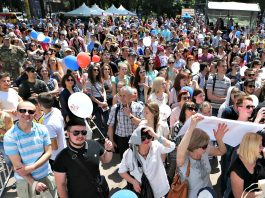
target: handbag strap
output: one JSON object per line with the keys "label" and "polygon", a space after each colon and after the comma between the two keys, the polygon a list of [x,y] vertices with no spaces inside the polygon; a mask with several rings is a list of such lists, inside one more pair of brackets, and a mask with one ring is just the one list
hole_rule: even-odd
{"label": "handbag strap", "polygon": [[190,160],[188,160],[188,163],[186,173],[186,178],[188,178],[190,174]]}
{"label": "handbag strap", "polygon": [[[103,95],[98,89],[95,84],[92,84],[95,88],[98,93],[100,94],[104,101],[104,96]],[[103,87],[103,89],[104,89],[104,88]]]}

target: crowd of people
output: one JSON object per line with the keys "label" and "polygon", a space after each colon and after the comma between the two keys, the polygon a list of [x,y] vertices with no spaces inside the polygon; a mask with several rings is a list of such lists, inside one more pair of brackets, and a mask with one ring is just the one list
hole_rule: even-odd
{"label": "crowd of people", "polygon": [[[232,197],[239,198],[243,194],[250,198],[263,194],[260,190],[254,191],[255,185],[244,191],[247,187],[261,179],[265,179],[264,159],[265,131],[249,131],[238,146],[234,147],[223,142],[223,138],[230,128],[221,121],[213,131],[215,140],[211,140],[204,129],[196,128],[198,122],[209,116],[259,124],[265,124],[265,34],[263,22],[251,30],[229,21],[230,26],[226,31],[218,29],[210,30],[202,19],[186,21],[180,18],[149,18],[142,20],[136,17],[126,18],[118,17],[105,20],[91,17],[88,21],[51,19],[36,19],[14,26],[0,25],[0,148],[5,162],[14,168],[17,193],[20,198],[29,198],[38,194],[43,197],[77,198],[86,197],[108,197],[109,190],[106,181],[99,172],[99,163],[110,163],[114,152],[119,154],[121,162],[118,172],[128,183],[127,188],[132,190],[141,198],[145,182],[149,183],[154,198],[166,197],[175,174],[179,172],[183,181],[187,170],[191,171],[188,177],[188,198],[196,198],[201,189],[212,186],[210,179],[211,166],[209,161],[216,156],[221,156],[221,192],[212,193],[214,197]],[[83,92],[89,96],[93,104],[91,120],[107,139],[87,140],[87,128],[84,120],[75,116],[68,106],[69,97],[76,92]],[[89,65],[75,70],[65,61],[67,56],[76,56],[82,52],[88,53],[92,61]],[[32,38],[31,33],[34,29],[51,38],[49,43]],[[191,123],[184,135],[179,135],[180,130],[189,118]],[[162,116],[167,106],[172,110],[169,117]]]}

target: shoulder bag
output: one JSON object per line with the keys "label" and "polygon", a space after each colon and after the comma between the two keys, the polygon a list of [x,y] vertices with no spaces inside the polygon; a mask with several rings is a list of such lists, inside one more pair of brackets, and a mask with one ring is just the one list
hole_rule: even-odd
{"label": "shoulder bag", "polygon": [[181,179],[179,171],[178,171],[174,177],[173,182],[171,185],[171,188],[168,194],[168,197],[166,198],[188,198],[188,178],[190,174],[190,161],[189,159],[187,167],[185,180],[182,182],[181,183]]}
{"label": "shoulder bag", "polygon": [[[94,178],[85,166],[78,158],[76,154],[71,151],[72,150],[67,149],[68,152],[67,152],[71,158],[72,159],[75,161],[88,177],[90,182],[96,186],[99,197],[97,198],[109,198],[109,187],[107,182],[104,176],[102,175],[101,174],[99,178]],[[76,157],[72,157],[75,155],[76,155]]]}

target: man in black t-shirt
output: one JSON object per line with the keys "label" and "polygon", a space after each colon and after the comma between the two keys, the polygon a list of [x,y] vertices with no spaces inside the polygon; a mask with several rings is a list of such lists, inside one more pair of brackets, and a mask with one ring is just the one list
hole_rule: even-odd
{"label": "man in black t-shirt", "polygon": [[71,119],[67,124],[67,131],[69,138],[69,146],[61,151],[57,156],[54,163],[54,171],[58,193],[60,197],[80,198],[84,197],[88,197],[99,198],[100,196],[97,190],[96,184],[96,180],[100,179],[99,162],[106,163],[110,162],[112,158],[112,145],[111,141],[106,139],[104,144],[105,149],[97,142],[93,140],[86,141],[86,136],[87,132],[85,123],[83,119]]}
{"label": "man in black t-shirt", "polygon": [[27,80],[24,81],[19,87],[18,93],[23,100],[27,100],[32,97],[37,97],[38,95],[39,94],[43,92],[48,92],[49,90],[45,82],[41,80],[37,79],[37,74],[36,69],[32,66],[28,66],[25,70],[25,72],[27,76]]}

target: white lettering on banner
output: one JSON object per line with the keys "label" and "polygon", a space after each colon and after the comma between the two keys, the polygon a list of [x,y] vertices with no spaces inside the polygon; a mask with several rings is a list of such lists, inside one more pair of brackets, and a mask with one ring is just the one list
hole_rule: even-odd
{"label": "white lettering on banner", "polygon": [[[244,135],[249,132],[256,132],[265,128],[265,124],[258,124],[250,122],[234,121],[236,120],[223,119],[215,117],[208,117],[204,116],[204,119],[197,124],[196,128],[199,128],[205,131],[209,136],[211,140],[215,140],[213,129],[217,129],[219,123],[224,123],[228,125],[229,130],[225,135],[223,139],[224,143],[234,147],[240,144],[241,141]],[[185,134],[185,133],[190,125],[191,119],[190,117],[185,123],[181,129],[178,135],[179,136]]]}

